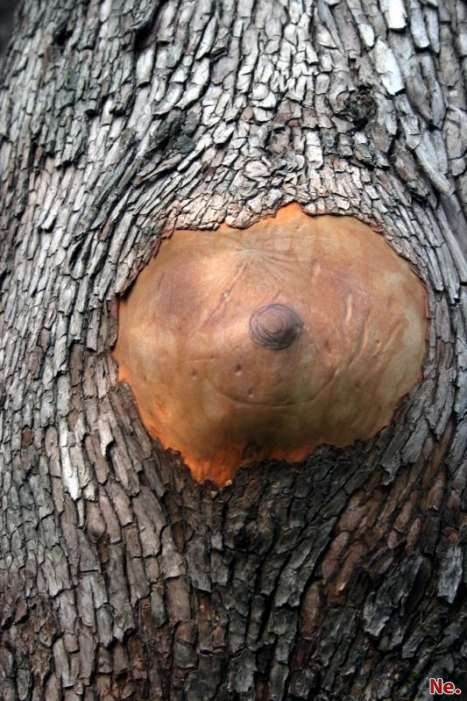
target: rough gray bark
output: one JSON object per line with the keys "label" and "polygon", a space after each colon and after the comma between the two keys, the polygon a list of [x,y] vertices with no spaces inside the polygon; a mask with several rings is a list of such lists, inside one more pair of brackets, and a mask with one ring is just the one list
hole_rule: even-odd
{"label": "rough gray bark", "polygon": [[[443,676],[459,685],[467,699],[466,515],[467,429],[466,109],[467,5],[459,0],[51,0],[24,0],[18,15],[16,37],[4,60],[0,118],[1,234],[0,599],[0,698],[5,701],[102,699],[271,700],[419,700],[428,698],[428,676]],[[379,228],[394,248],[415,265],[429,290],[431,322],[423,382],[403,403],[394,422],[371,443],[341,450],[323,447],[303,465],[264,464],[243,470],[225,490],[195,484],[178,456],[164,451],[144,431],[128,389],[118,383],[110,352],[116,333],[115,303],[153,253],[163,226],[214,228],[222,220],[242,227],[294,199],[310,213],[352,213]]]}

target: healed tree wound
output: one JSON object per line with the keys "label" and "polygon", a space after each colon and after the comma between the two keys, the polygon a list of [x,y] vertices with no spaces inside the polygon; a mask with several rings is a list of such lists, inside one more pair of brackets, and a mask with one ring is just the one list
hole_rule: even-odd
{"label": "healed tree wound", "polygon": [[282,458],[294,462],[303,459],[322,443],[346,447],[355,441],[369,439],[390,422],[399,401],[420,379],[425,347],[427,321],[425,288],[406,262],[389,247],[383,237],[355,218],[332,216],[308,216],[294,203],[243,231],[224,225],[214,232],[178,230],[161,244],[159,252],[140,274],[128,295],[119,305],[119,336],[113,353],[119,367],[119,379],[131,385],[142,420],[152,436],[159,438],[165,447],[179,450],[197,480],[210,479],[223,485],[243,462],[268,458]]}

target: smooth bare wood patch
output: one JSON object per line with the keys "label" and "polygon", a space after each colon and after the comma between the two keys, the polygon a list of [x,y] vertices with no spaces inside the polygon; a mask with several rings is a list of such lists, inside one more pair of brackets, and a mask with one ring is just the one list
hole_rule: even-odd
{"label": "smooth bare wood patch", "polygon": [[128,382],[133,391],[142,420],[152,436],[160,439],[165,447],[180,451],[195,478],[225,484],[243,463],[269,458],[300,462],[322,444],[344,446],[370,438],[389,423],[399,402],[421,378],[427,332],[427,302],[424,288],[406,261],[398,257],[379,234],[355,218],[330,216],[308,217],[297,204],[292,204],[242,230],[223,225],[214,232],[178,230],[162,243],[157,255],[139,275],[128,296],[119,303],[119,336],[113,353],[119,367],[119,380]]}

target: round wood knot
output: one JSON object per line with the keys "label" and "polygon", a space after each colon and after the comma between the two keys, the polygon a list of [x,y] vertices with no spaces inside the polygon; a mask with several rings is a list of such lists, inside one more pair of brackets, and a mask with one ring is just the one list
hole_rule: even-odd
{"label": "round wood knot", "polygon": [[303,321],[294,309],[284,304],[272,303],[260,307],[255,310],[251,316],[249,322],[249,329],[250,337],[256,345],[273,350],[281,350],[287,348],[293,344],[300,334],[303,327]]}

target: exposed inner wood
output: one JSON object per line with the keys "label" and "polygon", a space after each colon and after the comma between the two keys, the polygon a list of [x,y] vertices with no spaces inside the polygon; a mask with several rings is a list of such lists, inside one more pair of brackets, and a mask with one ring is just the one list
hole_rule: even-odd
{"label": "exposed inner wood", "polygon": [[141,273],[119,309],[119,337],[113,354],[119,366],[119,379],[131,385],[143,421],[151,435],[159,438],[165,447],[179,450],[197,480],[211,479],[221,485],[232,478],[240,465],[255,459],[284,458],[292,462],[302,460],[322,443],[344,446],[370,438],[390,422],[397,404],[421,378],[427,328],[426,296],[424,287],[407,262],[395,253],[381,236],[356,218],[339,216],[309,216],[296,204],[291,204],[244,230],[223,225],[215,231],[178,230],[162,244],[159,252]]}

